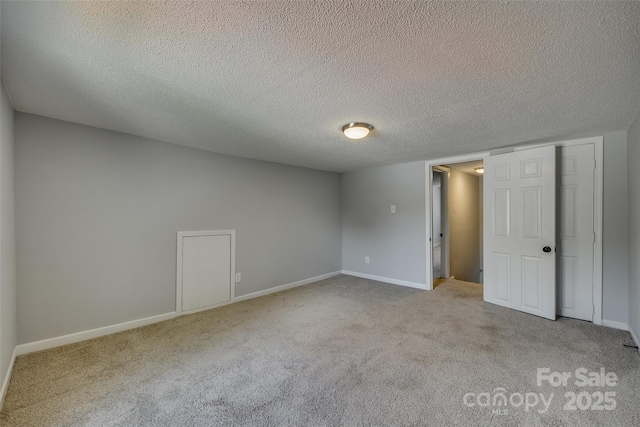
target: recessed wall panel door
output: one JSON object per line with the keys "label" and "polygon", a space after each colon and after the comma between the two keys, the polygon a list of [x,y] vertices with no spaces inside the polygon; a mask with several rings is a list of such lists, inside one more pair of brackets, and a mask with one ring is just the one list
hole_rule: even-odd
{"label": "recessed wall panel door", "polygon": [[186,312],[214,306],[231,301],[231,235],[207,235],[205,236],[191,236],[182,238],[182,311]]}
{"label": "recessed wall panel door", "polygon": [[484,301],[555,320],[556,313],[555,218],[555,174],[556,168],[555,147],[548,146],[539,148],[486,157],[484,161],[484,264]]}

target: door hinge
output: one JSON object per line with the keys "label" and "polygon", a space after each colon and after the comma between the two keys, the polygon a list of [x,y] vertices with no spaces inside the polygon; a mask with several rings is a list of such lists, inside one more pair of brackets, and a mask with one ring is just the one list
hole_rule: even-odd
{"label": "door hinge", "polygon": [[596,234],[597,233],[593,232],[593,241],[595,244],[596,240]]}
{"label": "door hinge", "polygon": [[597,169],[597,162],[594,158],[593,165],[593,169]]}

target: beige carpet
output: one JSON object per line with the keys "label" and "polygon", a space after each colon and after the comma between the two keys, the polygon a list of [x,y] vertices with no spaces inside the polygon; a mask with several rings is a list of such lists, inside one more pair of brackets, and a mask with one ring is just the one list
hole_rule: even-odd
{"label": "beige carpet", "polygon": [[[513,425],[640,426],[640,356],[636,350],[622,346],[632,342],[627,333],[565,318],[553,322],[481,302],[481,285],[450,280],[442,283],[433,291],[427,292],[340,275],[315,284],[134,330],[18,358],[0,419],[1,426],[91,426],[366,425]],[[536,368],[573,372],[582,366],[593,372],[603,367],[620,378],[615,387],[579,388],[571,381],[567,387],[536,386]],[[501,386],[509,396],[519,393],[555,394],[547,412],[537,413],[544,405],[526,411],[524,406],[493,407],[467,406],[462,402],[466,393],[491,393]],[[615,410],[563,410],[566,392],[615,391]],[[492,409],[507,409],[507,414]]]}

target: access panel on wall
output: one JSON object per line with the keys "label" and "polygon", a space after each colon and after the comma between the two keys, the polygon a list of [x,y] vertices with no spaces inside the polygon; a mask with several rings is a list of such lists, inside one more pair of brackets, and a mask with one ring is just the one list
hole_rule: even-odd
{"label": "access panel on wall", "polygon": [[178,248],[177,307],[178,313],[193,312],[211,308],[231,302],[234,296],[233,265],[233,246],[234,234],[230,232],[183,232],[178,234]]}

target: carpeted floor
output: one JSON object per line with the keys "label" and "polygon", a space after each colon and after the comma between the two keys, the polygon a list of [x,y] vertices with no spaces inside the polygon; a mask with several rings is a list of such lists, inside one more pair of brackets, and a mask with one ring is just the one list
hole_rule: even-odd
{"label": "carpeted floor", "polygon": [[[315,425],[515,425],[640,426],[640,356],[637,350],[622,346],[632,342],[628,333],[570,319],[550,321],[481,302],[481,286],[449,279],[430,292],[343,276],[264,297],[89,341],[18,357],[0,420],[1,426],[116,426]],[[536,386],[536,368],[570,372],[583,367],[590,371],[614,372],[619,378],[615,387],[577,387],[573,375],[566,386]],[[615,392],[615,410],[564,409],[570,391],[584,393],[579,402],[586,409],[587,398],[596,404],[598,392]],[[502,387],[509,398],[506,406],[493,406],[494,389]],[[552,401],[546,412],[541,401],[531,408],[534,393]],[[519,393],[531,404],[520,404]]]}

